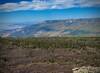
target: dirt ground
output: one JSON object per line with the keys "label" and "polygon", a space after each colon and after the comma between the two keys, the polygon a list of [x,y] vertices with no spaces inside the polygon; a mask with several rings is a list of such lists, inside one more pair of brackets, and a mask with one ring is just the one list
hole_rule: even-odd
{"label": "dirt ground", "polygon": [[23,48],[25,49],[19,48],[6,48],[2,50],[1,49],[0,56],[0,73],[72,73],[72,68],[82,66],[100,66],[100,49],[93,48],[89,47],[85,48],[79,49],[66,49],[68,48],[62,49],[63,48],[57,49],[43,49],[35,48],[37,49]]}

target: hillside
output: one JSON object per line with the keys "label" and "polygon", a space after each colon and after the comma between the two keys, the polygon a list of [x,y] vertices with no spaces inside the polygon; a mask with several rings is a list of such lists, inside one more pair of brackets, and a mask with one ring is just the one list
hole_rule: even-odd
{"label": "hillside", "polygon": [[36,38],[0,38],[0,73],[72,73],[72,69],[75,67],[88,66],[100,67],[100,38],[98,37],[55,37],[49,38],[51,37],[41,38],[43,37],[39,38],[34,37]]}

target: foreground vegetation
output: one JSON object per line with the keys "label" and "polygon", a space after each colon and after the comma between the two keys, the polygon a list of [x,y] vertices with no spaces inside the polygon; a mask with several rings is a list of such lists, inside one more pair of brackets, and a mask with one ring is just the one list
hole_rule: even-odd
{"label": "foreground vegetation", "polygon": [[44,48],[42,49],[46,48],[44,49],[53,48],[85,48],[86,46],[91,47],[100,48],[100,38],[98,37],[55,37],[49,38],[45,37],[47,38],[0,38],[0,45],[4,45],[9,47],[10,46],[15,46],[23,48],[34,48],[32,49],[37,48]]}
{"label": "foreground vegetation", "polygon": [[44,38],[40,37],[42,38],[0,38],[0,73],[72,73],[72,68],[76,67],[87,66],[93,66],[100,67],[100,37],[60,37]]}

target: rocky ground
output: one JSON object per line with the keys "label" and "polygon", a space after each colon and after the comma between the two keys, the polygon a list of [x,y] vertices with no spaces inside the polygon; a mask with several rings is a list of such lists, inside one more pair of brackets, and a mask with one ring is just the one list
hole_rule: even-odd
{"label": "rocky ground", "polygon": [[100,38],[30,38],[24,39],[20,38],[16,39],[10,38],[0,38],[0,73],[73,73],[73,68],[74,70],[78,68],[78,71],[80,71],[80,68],[81,66],[83,70],[83,66],[87,67],[89,66],[96,67],[100,67]]}
{"label": "rocky ground", "polygon": [[0,58],[1,59],[0,66],[0,73],[72,73],[72,69],[76,67],[85,66],[100,66],[100,49],[92,48],[88,47],[83,49],[78,50],[80,49],[41,49],[37,48],[35,49],[21,48],[17,47],[19,48],[8,48],[2,49],[0,55],[1,53]]}

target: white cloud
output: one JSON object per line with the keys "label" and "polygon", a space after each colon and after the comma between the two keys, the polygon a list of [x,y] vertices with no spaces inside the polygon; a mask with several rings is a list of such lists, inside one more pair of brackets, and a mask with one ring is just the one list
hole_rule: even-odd
{"label": "white cloud", "polygon": [[17,8],[18,6],[18,4],[16,3],[5,3],[7,4],[0,5],[0,10],[9,11]]}
{"label": "white cloud", "polygon": [[33,0],[32,2],[24,1],[22,1],[18,3],[7,3],[0,5],[0,10],[3,11],[9,11],[24,10],[36,10],[51,9],[59,9],[68,8],[80,6],[81,7],[85,7],[96,6],[100,6],[100,0]]}
{"label": "white cloud", "polygon": [[77,0],[76,3],[77,3],[82,7],[89,7],[99,5],[100,7],[100,0]]}

